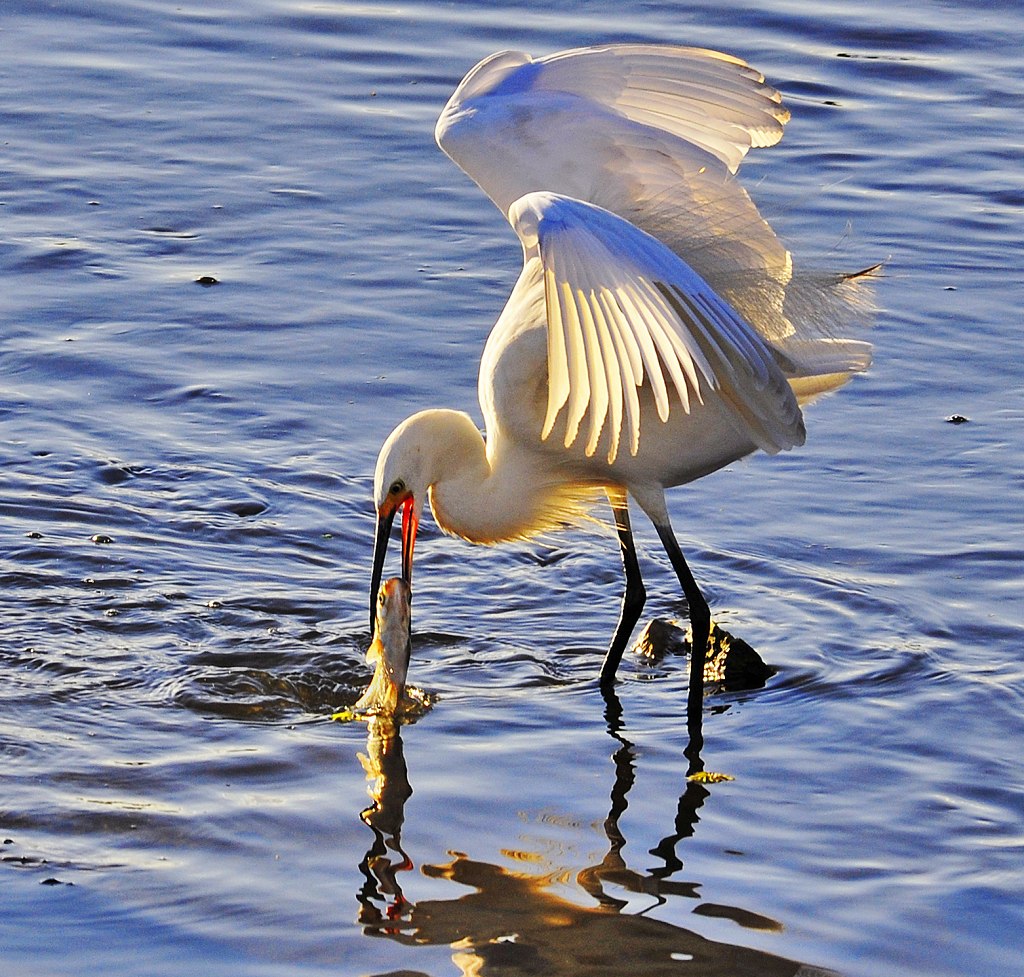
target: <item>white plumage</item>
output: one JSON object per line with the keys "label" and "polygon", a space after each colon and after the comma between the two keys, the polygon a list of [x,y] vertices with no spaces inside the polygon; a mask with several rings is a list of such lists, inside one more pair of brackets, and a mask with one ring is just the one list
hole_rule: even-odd
{"label": "white plumage", "polygon": [[626,575],[626,597],[601,676],[609,684],[645,600],[628,518],[627,493],[655,523],[689,601],[695,649],[691,665],[691,705],[698,706],[709,613],[671,532],[663,489],[699,478],[759,448],[772,453],[804,443],[801,402],[840,385],[870,363],[870,345],[834,335],[839,326],[867,310],[861,276],[795,276],[790,256],[733,175],[749,148],[778,142],[789,114],[758,72],[729,55],[699,49],[645,45],[615,45],[569,51],[536,60],[516,51],[494,54],[469,71],[442,112],[436,127],[437,142],[503,211],[523,244],[524,269],[483,350],[479,387],[486,442],[466,414],[445,410],[424,411],[406,420],[388,437],[378,460],[374,490],[379,522],[370,599],[376,594],[393,517],[403,511],[403,574],[410,580],[417,523],[427,497],[440,528],[472,541],[491,543],[528,536],[575,522],[602,491],[612,503]]}

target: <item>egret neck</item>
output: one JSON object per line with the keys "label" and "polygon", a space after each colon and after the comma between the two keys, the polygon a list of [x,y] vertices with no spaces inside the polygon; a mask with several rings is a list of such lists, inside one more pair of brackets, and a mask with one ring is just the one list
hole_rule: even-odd
{"label": "egret neck", "polygon": [[387,492],[398,472],[419,513],[428,494],[435,521],[444,532],[479,544],[492,544],[530,537],[584,521],[591,502],[596,501],[599,488],[575,482],[571,476],[550,467],[541,468],[528,453],[497,437],[490,446],[467,413],[445,409],[432,409],[413,415],[397,428],[383,448],[378,463],[376,482],[378,508],[387,504]]}

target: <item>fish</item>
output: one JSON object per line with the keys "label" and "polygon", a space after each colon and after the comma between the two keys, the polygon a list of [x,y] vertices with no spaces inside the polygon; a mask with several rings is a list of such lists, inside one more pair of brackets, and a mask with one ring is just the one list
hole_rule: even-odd
{"label": "fish", "polygon": [[411,591],[408,583],[401,578],[395,577],[384,581],[379,589],[376,603],[374,637],[366,654],[367,663],[375,666],[374,674],[367,688],[353,708],[356,713],[392,716],[404,710],[408,705],[406,684],[411,653]]}

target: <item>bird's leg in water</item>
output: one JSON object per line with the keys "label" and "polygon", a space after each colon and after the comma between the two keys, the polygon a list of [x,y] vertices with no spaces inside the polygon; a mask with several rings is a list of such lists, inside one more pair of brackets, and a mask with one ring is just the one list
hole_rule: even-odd
{"label": "bird's leg in water", "polygon": [[617,668],[629,639],[645,605],[646,592],[641,576],[629,519],[627,495],[621,491],[608,491],[607,495],[614,516],[625,576],[625,585],[620,616],[600,673],[600,685],[607,690],[613,685]]}
{"label": "bird's leg in water", "polygon": [[687,716],[691,737],[691,748],[699,752],[699,744],[693,741],[700,738],[703,697],[704,667],[710,632],[710,613],[709,608],[687,564],[669,523],[655,522],[655,527],[678,578],[688,605],[691,629],[691,652],[687,706]]}

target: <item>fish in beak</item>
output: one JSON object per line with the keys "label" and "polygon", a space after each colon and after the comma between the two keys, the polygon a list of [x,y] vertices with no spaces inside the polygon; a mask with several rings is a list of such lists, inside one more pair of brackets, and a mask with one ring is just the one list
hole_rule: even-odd
{"label": "fish in beak", "polygon": [[411,653],[411,590],[403,578],[392,578],[385,581],[380,588],[375,605],[375,624],[373,640],[367,652],[367,662],[376,666],[369,686],[354,707],[355,712],[392,716],[402,709]]}
{"label": "fish in beak", "polygon": [[370,588],[370,628],[374,628],[377,602],[391,530],[398,510],[402,510],[402,580],[411,587],[413,564],[413,554],[419,521],[412,494],[396,503],[388,499],[378,510]]}

